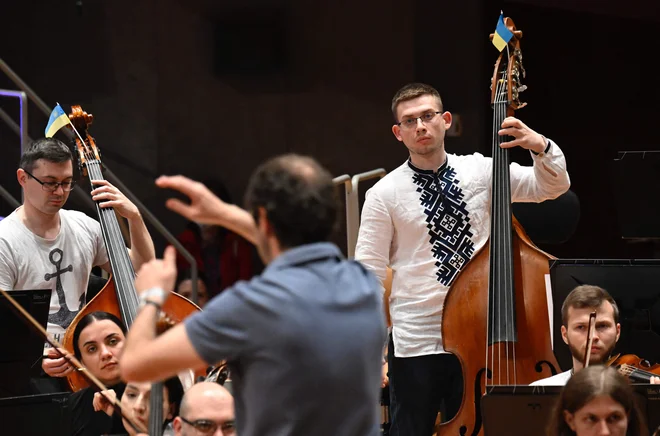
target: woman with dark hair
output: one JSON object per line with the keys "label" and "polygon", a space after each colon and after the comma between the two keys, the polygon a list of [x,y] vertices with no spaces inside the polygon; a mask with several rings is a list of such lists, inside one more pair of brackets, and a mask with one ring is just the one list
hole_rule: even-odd
{"label": "woman with dark hair", "polygon": [[[112,391],[112,395],[122,396],[125,386],[121,381],[119,369],[119,354],[124,345],[126,329],[120,319],[111,313],[97,311],[89,314],[82,318],[75,328],[73,338],[74,355],[87,370]],[[102,412],[94,403],[99,401],[101,395],[96,387],[88,387],[72,394],[69,399],[68,404],[71,428],[70,434],[77,436],[97,436],[101,434],[109,434],[126,433],[120,416],[112,416]]]}
{"label": "woman with dark hair", "polygon": [[648,430],[640,412],[634,400],[634,393],[626,378],[610,367],[598,365],[583,369],[570,378],[559,397],[552,416],[548,430],[548,436],[590,436],[594,435],[627,436],[648,436]]}

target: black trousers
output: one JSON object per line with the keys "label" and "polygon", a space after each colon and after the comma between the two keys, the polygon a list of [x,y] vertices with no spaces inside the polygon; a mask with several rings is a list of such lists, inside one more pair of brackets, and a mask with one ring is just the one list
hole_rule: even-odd
{"label": "black trousers", "polygon": [[388,353],[388,365],[391,425],[389,436],[432,436],[438,411],[442,413],[443,422],[451,419],[459,409],[462,397],[462,376],[460,364],[457,358],[450,354],[440,354],[406,358],[399,358],[395,356],[393,342],[390,334]]}

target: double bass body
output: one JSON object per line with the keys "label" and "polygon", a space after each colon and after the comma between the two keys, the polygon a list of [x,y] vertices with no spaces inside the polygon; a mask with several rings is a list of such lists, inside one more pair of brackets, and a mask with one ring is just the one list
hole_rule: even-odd
{"label": "double bass body", "polygon": [[517,342],[499,342],[488,346],[488,363],[486,349],[489,326],[489,297],[488,292],[490,243],[481,249],[466,266],[455,282],[445,300],[443,316],[442,333],[445,350],[454,354],[460,361],[463,373],[463,398],[460,409],[451,421],[441,425],[440,435],[472,435],[483,434],[482,427],[480,402],[487,385],[501,385],[526,384],[556,374],[559,367],[550,344],[548,310],[545,286],[545,276],[549,271],[550,256],[535,247],[518,223],[514,223],[515,232],[513,237],[515,296],[515,321],[517,328]]}

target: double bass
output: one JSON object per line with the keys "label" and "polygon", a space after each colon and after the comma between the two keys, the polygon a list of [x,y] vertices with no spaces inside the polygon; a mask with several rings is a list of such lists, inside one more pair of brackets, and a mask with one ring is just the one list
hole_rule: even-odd
{"label": "double bass", "polygon": [[[113,208],[101,208],[97,202],[96,207],[112,272],[111,278],[96,296],[81,309],[65,332],[62,344],[69,352],[73,353],[73,333],[78,322],[87,314],[97,311],[109,312],[122,319],[128,329],[131,326],[138,312],[139,300],[134,284],[135,272],[123,239],[119,223]],[[84,112],[80,106],[73,106],[69,118],[77,134],[76,145],[79,156],[79,163],[82,174],[87,176],[93,189],[94,181],[104,180],[100,152],[94,139],[87,131],[93,120],[93,115]],[[200,308],[189,300],[178,294],[172,292],[162,308],[161,321],[166,324],[179,322]],[[88,386],[88,382],[77,370],[66,377],[71,390],[75,392]]]}
{"label": "double bass", "polygon": [[520,43],[521,33],[510,18],[505,18],[505,24],[513,34],[506,50],[502,51],[496,62],[491,84],[491,101],[494,112],[493,116],[491,230],[489,240],[464,268],[450,289],[444,303],[442,330],[444,350],[453,353],[461,363],[463,379],[463,395],[460,409],[450,421],[439,425],[437,435],[482,435],[481,398],[490,386],[525,384],[556,374],[559,367],[551,347],[545,275],[549,273],[549,260],[553,258],[535,246],[512,214],[509,152],[499,146],[505,139],[497,134],[504,119],[526,104],[520,101],[524,73]]}

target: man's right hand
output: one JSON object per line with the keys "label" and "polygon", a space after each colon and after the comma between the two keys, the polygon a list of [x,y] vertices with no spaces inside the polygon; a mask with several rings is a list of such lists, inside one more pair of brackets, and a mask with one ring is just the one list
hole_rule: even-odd
{"label": "man's right hand", "polygon": [[188,204],[174,198],[167,199],[166,205],[169,209],[196,223],[218,225],[226,228],[238,234],[253,244],[258,243],[256,224],[251,214],[237,206],[226,203],[219,198],[203,184],[178,174],[177,176],[161,176],[156,181],[156,185],[161,188],[167,188],[177,190],[190,198],[190,203]]}
{"label": "man's right hand", "polygon": [[228,205],[210,191],[204,184],[200,183],[181,175],[175,176],[161,176],[156,181],[156,185],[161,188],[167,188],[176,190],[184,194],[190,198],[190,204],[187,204],[177,199],[171,198],[167,200],[166,205],[168,208],[194,222],[206,224],[213,224],[222,225],[221,220],[224,210]]}
{"label": "man's right hand", "polygon": [[64,357],[59,357],[63,354],[68,355],[67,351],[60,348],[59,350],[61,354],[54,349],[49,349],[47,355],[43,357],[42,364],[42,368],[50,377],[64,377],[70,374],[74,369],[72,365],[68,363]]}

